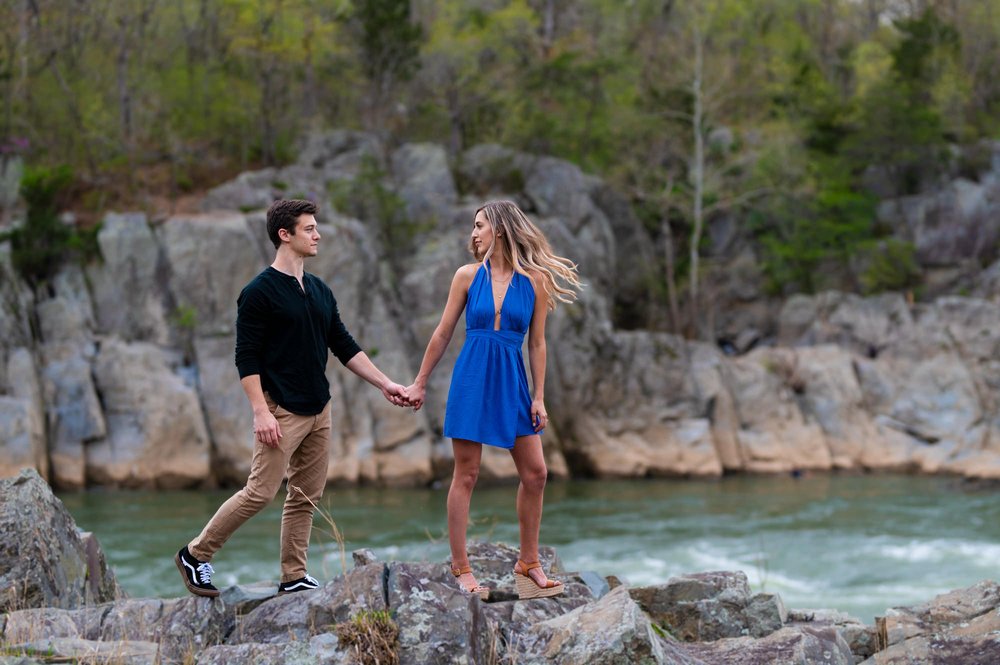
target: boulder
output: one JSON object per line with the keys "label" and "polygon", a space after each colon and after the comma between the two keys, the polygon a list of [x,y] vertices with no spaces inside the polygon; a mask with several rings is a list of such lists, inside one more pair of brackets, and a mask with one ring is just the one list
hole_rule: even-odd
{"label": "boulder", "polygon": [[763,637],[781,628],[787,615],[779,597],[771,594],[760,594],[751,597],[747,578],[743,572],[715,572],[695,573],[673,578],[664,584],[629,589],[629,594],[655,622],[677,639],[687,642],[706,642],[728,637],[750,636]]}
{"label": "boulder", "polygon": [[34,297],[30,289],[24,284],[12,263],[10,241],[0,242],[0,348],[4,349],[17,346],[32,346],[33,338],[30,316],[34,306]]}
{"label": "boulder", "polygon": [[917,662],[932,665],[946,665],[957,663],[973,665],[1000,662],[1000,644],[995,637],[1000,628],[1000,585],[991,581],[984,581],[967,588],[955,590],[942,594],[927,602],[916,606],[890,609],[885,616],[875,618],[881,649],[861,665],[900,665]]}
{"label": "boulder", "polygon": [[649,620],[636,602],[632,600],[626,587],[619,587],[597,601],[580,607],[564,615],[535,624],[517,645],[518,663],[560,663],[566,665],[615,665],[655,663],[674,663],[681,665],[698,663],[696,659],[687,657],[681,649],[672,644],[661,642]]}
{"label": "boulder", "polygon": [[388,587],[388,601],[399,629],[399,656],[401,665],[443,665],[451,663],[473,665],[474,660],[472,640],[476,605],[481,602],[479,598],[460,589],[456,584],[447,566],[443,564],[394,564],[389,564]]}
{"label": "boulder", "polygon": [[347,572],[315,590],[275,597],[262,603],[239,620],[235,629],[228,639],[226,644],[283,644],[290,640],[307,641],[315,635],[333,631],[335,624],[349,620],[361,610],[379,611],[387,609],[385,590],[386,564],[374,563]]}
{"label": "boulder", "polygon": [[97,331],[106,334],[114,334],[128,341],[145,341],[161,344],[169,343],[168,311],[166,302],[165,277],[167,270],[166,258],[162,252],[144,213],[109,213],[104,217],[97,239],[103,261],[90,264],[86,270],[93,300]]}
{"label": "boulder", "polygon": [[233,334],[236,318],[236,300],[243,287],[265,267],[253,238],[249,233],[244,216],[234,212],[171,217],[157,231],[169,268],[168,285],[176,310],[171,313],[178,325],[199,335]]}
{"label": "boulder", "polygon": [[833,627],[786,627],[760,639],[749,637],[728,638],[712,642],[686,645],[687,653],[708,665],[726,665],[737,662],[741,665],[854,665],[854,657],[842,636]]}
{"label": "boulder", "polygon": [[198,393],[204,413],[212,447],[214,476],[221,483],[238,486],[244,484],[249,474],[254,446],[253,423],[253,414],[241,384],[234,360],[235,346],[235,335],[197,337],[193,343],[198,373]]}
{"label": "boulder", "polygon": [[971,258],[983,258],[991,256],[1000,236],[1000,222],[997,215],[997,202],[1000,197],[1000,185],[994,177],[978,182],[958,178],[943,188],[926,193],[886,200],[878,204],[877,215],[880,222],[891,227],[896,235],[912,242],[916,250],[916,258],[923,266],[946,266],[958,264]]}
{"label": "boulder", "polygon": [[728,368],[727,377],[740,422],[737,435],[747,470],[768,473],[787,472],[799,469],[829,469],[832,465],[832,458],[822,430],[817,424],[806,419],[798,405],[797,394],[802,392],[803,387],[795,373],[795,354],[790,350],[761,348],[733,360]]}
{"label": "boulder", "polygon": [[47,411],[49,449],[52,482],[57,488],[80,489],[87,485],[85,445],[103,439],[107,434],[107,423],[94,381],[92,365],[93,349],[74,342],[54,342],[43,345],[40,351],[40,363],[41,385]]}
{"label": "boulder", "polygon": [[87,475],[96,484],[124,487],[171,488],[192,487],[205,481],[209,475],[209,438],[197,393],[171,367],[176,361],[159,348],[144,342],[128,343],[112,338],[104,342],[94,365],[94,375],[103,400],[107,422],[108,437],[87,445]]}
{"label": "boulder", "polygon": [[26,469],[14,478],[0,480],[0,588],[6,591],[0,598],[0,610],[7,611],[28,608],[73,608],[114,600],[120,593],[114,574],[107,566],[99,548],[90,549],[76,528],[71,516],[43,479],[32,469]]}
{"label": "boulder", "polygon": [[202,598],[189,597],[177,600],[146,599],[124,600],[103,605],[72,610],[46,608],[13,612],[9,616],[4,636],[6,643],[17,645],[32,645],[52,641],[69,656],[85,659],[91,651],[110,655],[109,646],[118,645],[127,653],[137,649],[140,654],[151,650],[164,662],[183,662],[202,649],[222,641],[225,622],[225,606],[221,603]]}
{"label": "boulder", "polygon": [[840,633],[849,647],[857,663],[866,659],[876,652],[879,644],[878,634],[874,626],[865,624],[856,618],[840,611],[828,609],[794,609],[788,611],[788,622],[790,626],[811,625],[817,627],[832,627]]}
{"label": "boulder", "polygon": [[0,374],[0,385],[5,396],[0,397],[0,422],[0,431],[5,433],[0,440],[0,447],[4,451],[0,458],[0,478],[14,475],[24,467],[33,467],[46,479],[49,475],[49,464],[45,426],[44,402],[35,357],[28,348],[15,347],[7,354],[5,371]]}
{"label": "boulder", "polygon": [[412,223],[421,224],[447,222],[451,220],[452,209],[457,199],[457,191],[449,166],[446,152],[441,145],[427,143],[410,143],[402,146],[393,153],[391,159],[391,168],[393,177],[397,185],[396,190],[405,203],[406,218]]}
{"label": "boulder", "polygon": [[216,645],[198,653],[195,661],[196,665],[229,665],[233,663],[263,664],[268,663],[293,663],[303,665],[352,665],[357,662],[350,652],[340,648],[336,634],[324,633],[311,637],[308,641],[268,644],[251,643],[234,645]]}

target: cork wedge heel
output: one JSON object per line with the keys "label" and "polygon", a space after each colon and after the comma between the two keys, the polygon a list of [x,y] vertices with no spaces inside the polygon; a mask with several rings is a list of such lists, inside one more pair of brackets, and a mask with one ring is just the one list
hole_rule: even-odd
{"label": "cork wedge heel", "polygon": [[564,592],[564,585],[560,582],[552,580],[547,580],[544,586],[539,586],[529,575],[530,570],[542,567],[539,562],[526,563],[518,559],[514,569],[514,579],[519,599],[545,598],[560,595]]}

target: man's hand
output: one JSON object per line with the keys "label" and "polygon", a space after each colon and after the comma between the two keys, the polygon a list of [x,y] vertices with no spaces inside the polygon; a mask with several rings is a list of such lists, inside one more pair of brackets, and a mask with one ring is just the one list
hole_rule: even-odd
{"label": "man's hand", "polygon": [[410,405],[410,401],[409,396],[405,387],[399,384],[390,381],[381,388],[382,393],[389,402],[397,406],[404,407]]}
{"label": "man's hand", "polygon": [[277,448],[282,435],[278,422],[268,409],[259,409],[254,411],[253,429],[256,439],[265,445],[271,448]]}
{"label": "man's hand", "polygon": [[425,386],[416,382],[407,387],[406,389],[409,399],[409,406],[413,407],[414,411],[418,411],[423,405],[425,398]]}

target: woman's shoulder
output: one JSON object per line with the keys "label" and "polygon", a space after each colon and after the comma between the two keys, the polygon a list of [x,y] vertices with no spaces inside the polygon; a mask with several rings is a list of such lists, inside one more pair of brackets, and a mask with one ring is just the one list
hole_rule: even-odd
{"label": "woman's shoulder", "polygon": [[471,282],[482,263],[477,262],[464,265],[458,268],[455,274],[455,279]]}

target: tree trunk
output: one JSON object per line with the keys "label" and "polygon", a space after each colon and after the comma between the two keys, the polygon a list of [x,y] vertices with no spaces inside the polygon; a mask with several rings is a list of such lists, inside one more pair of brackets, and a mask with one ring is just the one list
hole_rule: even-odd
{"label": "tree trunk", "polygon": [[693,104],[692,125],[694,144],[694,157],[692,167],[692,176],[694,188],[692,221],[693,225],[689,248],[690,264],[689,294],[690,324],[695,334],[700,335],[699,280],[699,248],[703,227],[703,202],[705,166],[703,126],[703,89],[702,85],[703,67],[703,36],[699,27],[695,21],[695,63],[692,87]]}
{"label": "tree trunk", "polygon": [[682,331],[682,326],[675,274],[675,248],[672,230],[670,226],[668,209],[665,205],[662,222],[662,233],[664,240],[665,274],[665,278],[668,294],[669,309],[671,321],[671,330],[675,335],[680,335]]}

